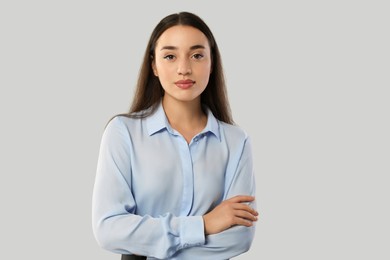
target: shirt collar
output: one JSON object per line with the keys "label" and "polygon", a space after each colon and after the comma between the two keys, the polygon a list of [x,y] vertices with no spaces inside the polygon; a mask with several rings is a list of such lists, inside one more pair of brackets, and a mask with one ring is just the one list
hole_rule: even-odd
{"label": "shirt collar", "polygon": [[[156,109],[151,115],[146,118],[146,124],[148,133],[150,136],[165,129],[172,134],[175,132],[170,125],[166,117],[165,112],[162,105],[161,101]],[[202,134],[212,133],[216,137],[221,141],[219,121],[216,119],[209,108],[205,107],[207,114],[207,123],[204,129],[201,133]]]}
{"label": "shirt collar", "polygon": [[211,111],[208,107],[205,107],[205,108],[207,112],[207,122],[206,126],[202,132],[202,133],[206,133],[210,132],[210,133],[214,134],[214,136],[218,138],[219,141],[221,141],[220,130],[220,126],[219,122],[215,117]]}

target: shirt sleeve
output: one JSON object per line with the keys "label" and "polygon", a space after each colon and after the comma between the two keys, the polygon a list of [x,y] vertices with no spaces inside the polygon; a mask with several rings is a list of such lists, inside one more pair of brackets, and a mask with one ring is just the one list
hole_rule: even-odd
{"label": "shirt sleeve", "polygon": [[181,249],[205,244],[204,227],[202,216],[177,217],[169,213],[154,218],[148,215],[140,216],[135,214],[137,205],[131,190],[131,139],[127,128],[119,117],[115,117],[107,126],[103,134],[99,154],[96,176],[92,198],[92,227],[96,240],[101,247],[112,252],[122,254],[129,254],[146,255],[160,259],[167,259]]}
{"label": "shirt sleeve", "polygon": [[[222,232],[215,234],[206,236],[206,243],[200,246],[197,246],[181,250],[176,254],[174,259],[187,260],[194,259],[194,255],[199,259],[229,259],[248,251],[254,238],[256,222],[254,222],[254,225],[250,227],[240,226],[235,226]],[[255,196],[256,191],[250,139],[248,137],[243,146],[241,155],[237,164],[236,165],[236,170],[231,171],[227,170],[226,181],[226,191],[224,195],[224,200],[228,199],[237,195],[248,195]],[[248,204],[253,208],[257,209],[257,203],[254,201]]]}

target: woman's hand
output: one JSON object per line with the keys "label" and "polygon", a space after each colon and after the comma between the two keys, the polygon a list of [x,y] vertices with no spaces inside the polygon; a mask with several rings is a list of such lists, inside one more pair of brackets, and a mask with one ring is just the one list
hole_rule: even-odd
{"label": "woman's hand", "polygon": [[253,201],[255,198],[252,196],[239,195],[224,201],[216,207],[210,212],[203,216],[205,231],[205,235],[215,234],[225,230],[235,225],[240,225],[249,227],[253,225],[253,221],[257,221],[258,212],[246,204],[244,203]]}

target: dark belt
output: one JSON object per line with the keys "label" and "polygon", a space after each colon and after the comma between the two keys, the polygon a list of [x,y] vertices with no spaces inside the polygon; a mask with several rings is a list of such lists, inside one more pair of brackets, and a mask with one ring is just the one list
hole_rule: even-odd
{"label": "dark belt", "polygon": [[121,260],[145,260],[148,259],[144,256],[132,255],[122,255]]}

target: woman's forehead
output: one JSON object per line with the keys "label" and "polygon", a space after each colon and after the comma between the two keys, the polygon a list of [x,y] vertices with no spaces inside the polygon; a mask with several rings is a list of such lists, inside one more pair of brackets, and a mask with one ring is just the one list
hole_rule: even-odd
{"label": "woman's forehead", "polygon": [[206,48],[209,48],[209,43],[207,37],[198,29],[194,27],[190,26],[178,25],[171,27],[164,31],[158,39],[156,45],[156,50],[160,50],[167,46],[173,47],[177,49],[188,49],[196,45],[203,46]]}

